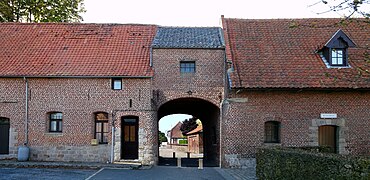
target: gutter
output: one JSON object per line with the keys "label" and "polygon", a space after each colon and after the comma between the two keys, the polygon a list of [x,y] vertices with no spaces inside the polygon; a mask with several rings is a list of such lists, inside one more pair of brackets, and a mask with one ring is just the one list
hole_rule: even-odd
{"label": "gutter", "polygon": [[23,77],[23,78],[25,82],[25,140],[24,145],[27,146],[28,142],[28,114],[29,116],[28,109],[28,81],[26,77]]}
{"label": "gutter", "polygon": [[111,112],[112,116],[112,133],[111,146],[111,150],[110,163],[113,164],[114,162],[114,148],[115,132],[115,111],[112,110]]}

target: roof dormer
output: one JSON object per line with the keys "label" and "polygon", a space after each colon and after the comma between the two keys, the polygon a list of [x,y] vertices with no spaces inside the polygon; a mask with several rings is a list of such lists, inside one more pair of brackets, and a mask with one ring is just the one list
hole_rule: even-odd
{"label": "roof dormer", "polygon": [[354,47],[356,46],[354,42],[340,29],[339,29],[324,46],[319,52],[322,56],[322,57],[328,68],[343,67],[349,67],[348,58],[348,47]]}

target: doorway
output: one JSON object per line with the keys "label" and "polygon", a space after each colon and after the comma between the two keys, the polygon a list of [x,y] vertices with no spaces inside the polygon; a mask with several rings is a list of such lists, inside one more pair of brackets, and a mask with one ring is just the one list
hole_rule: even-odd
{"label": "doorway", "polygon": [[0,154],[9,154],[9,136],[10,122],[8,118],[0,117]]}
{"label": "doorway", "polygon": [[125,116],[127,117],[122,117],[121,123],[122,127],[121,128],[121,132],[122,136],[121,141],[122,146],[121,147],[121,159],[130,159],[128,160],[138,159],[138,117],[132,116]]}
{"label": "doorway", "polygon": [[337,153],[337,138],[338,140],[337,126],[334,126],[326,125],[324,126],[320,126],[319,129],[319,146],[323,146],[329,148],[329,152],[336,153]]}

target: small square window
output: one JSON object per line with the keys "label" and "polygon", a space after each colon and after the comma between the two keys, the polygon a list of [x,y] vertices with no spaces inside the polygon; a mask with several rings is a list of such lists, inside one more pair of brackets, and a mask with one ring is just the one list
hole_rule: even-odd
{"label": "small square window", "polygon": [[195,62],[193,61],[191,62],[180,62],[180,72],[183,73],[195,73]]}
{"label": "small square window", "polygon": [[122,88],[122,79],[118,78],[113,78],[112,81],[112,89],[115,90],[121,90]]}
{"label": "small square window", "polygon": [[50,115],[49,132],[62,132],[62,120],[63,114],[59,112],[57,113],[51,113]]}

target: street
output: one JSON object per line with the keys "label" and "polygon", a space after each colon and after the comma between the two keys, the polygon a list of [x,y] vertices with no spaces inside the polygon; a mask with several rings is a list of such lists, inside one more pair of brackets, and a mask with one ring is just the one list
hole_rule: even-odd
{"label": "street", "polygon": [[231,176],[224,172],[219,168],[205,168],[202,170],[195,168],[184,168],[170,167],[156,166],[148,169],[134,170],[125,169],[103,168],[98,170],[54,169],[23,168],[0,168],[0,180],[21,179],[27,180],[30,179],[39,179],[44,180],[51,179],[55,180],[70,179],[84,179],[88,180],[101,179],[107,180],[120,179],[130,179],[139,180],[144,179],[161,180],[165,179],[170,180],[174,179],[179,180],[192,180],[203,179],[201,180],[209,179],[216,180],[233,179]]}

